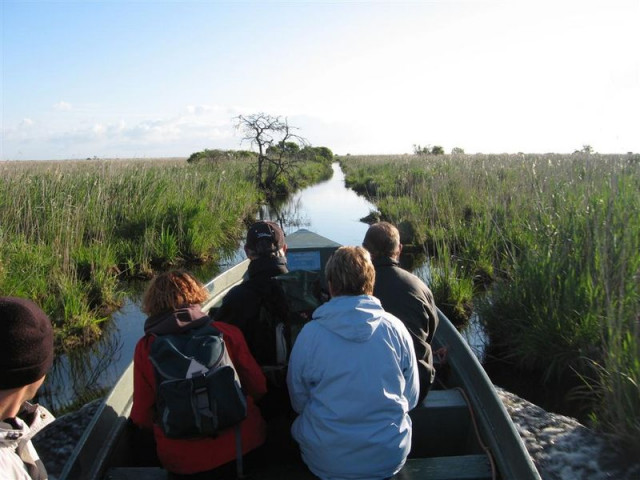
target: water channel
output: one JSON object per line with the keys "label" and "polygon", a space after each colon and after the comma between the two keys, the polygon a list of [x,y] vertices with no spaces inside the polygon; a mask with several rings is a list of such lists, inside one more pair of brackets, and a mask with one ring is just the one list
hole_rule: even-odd
{"label": "water channel", "polygon": [[[86,350],[57,358],[41,392],[39,402],[54,410],[73,404],[77,406],[111,388],[131,361],[137,341],[143,334],[144,315],[139,308],[141,293],[132,293],[119,311],[112,316],[100,341]],[[375,206],[345,186],[344,175],[339,165],[335,162],[331,179],[300,191],[293,195],[277,212],[265,207],[259,213],[260,218],[282,221],[286,235],[300,228],[305,228],[344,245],[360,245],[369,226],[359,220],[376,210]],[[222,264],[193,271],[205,283],[218,271],[223,271],[244,259],[243,249],[239,246],[238,250]],[[481,357],[483,350],[484,336],[477,322],[472,321],[463,334],[476,353]],[[415,273],[426,280],[429,275],[428,264],[414,267]],[[136,291],[140,292],[145,285],[139,285]]]}

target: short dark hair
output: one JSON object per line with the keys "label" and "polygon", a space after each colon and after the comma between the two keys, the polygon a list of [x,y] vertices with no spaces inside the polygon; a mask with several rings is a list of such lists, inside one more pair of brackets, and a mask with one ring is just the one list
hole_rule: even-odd
{"label": "short dark hair", "polygon": [[380,257],[392,257],[397,253],[400,246],[400,237],[398,229],[389,222],[380,222],[371,225],[367,231],[362,245],[370,252],[371,256],[375,258]]}

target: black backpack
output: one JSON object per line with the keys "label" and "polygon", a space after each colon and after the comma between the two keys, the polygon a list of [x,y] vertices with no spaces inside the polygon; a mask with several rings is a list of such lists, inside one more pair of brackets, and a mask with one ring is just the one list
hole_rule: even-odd
{"label": "black backpack", "polygon": [[226,349],[222,333],[209,324],[181,334],[158,336],[151,346],[150,359],[155,368],[157,384],[156,405],[157,416],[156,421],[166,436],[170,438],[193,438],[210,436],[215,437],[220,431],[240,423],[247,417],[247,405],[245,396],[241,389],[240,381]]}
{"label": "black backpack", "polygon": [[293,345],[301,329],[311,318],[314,310],[328,299],[328,295],[322,288],[320,272],[297,270],[271,277],[269,288],[259,293],[260,299],[260,306],[258,319],[252,330],[257,337],[253,344],[258,344],[262,350],[256,357],[269,358],[268,362],[262,362],[271,365],[286,365]]}
{"label": "black backpack", "polygon": [[287,317],[285,322],[286,328],[287,351],[286,356],[287,361],[296,339],[302,328],[305,324],[311,320],[314,310],[329,299],[329,295],[326,288],[322,285],[322,277],[321,272],[301,270],[290,271],[290,272],[273,277],[284,296],[287,307]]}

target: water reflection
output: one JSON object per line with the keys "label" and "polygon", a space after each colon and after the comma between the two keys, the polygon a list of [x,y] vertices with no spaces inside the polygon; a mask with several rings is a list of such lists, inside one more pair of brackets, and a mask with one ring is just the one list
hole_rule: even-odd
{"label": "water reflection", "polygon": [[[333,170],[333,175],[331,179],[306,189],[294,195],[291,203],[300,203],[299,211],[304,212],[304,217],[298,219],[298,223],[310,230],[344,245],[361,245],[368,226],[359,220],[377,210],[375,206],[362,197],[358,196],[354,191],[345,187],[345,176],[337,163],[332,166]],[[297,229],[295,224],[290,226],[290,231]]]}
{"label": "water reflection", "polygon": [[131,300],[127,300],[123,308],[113,316],[114,321],[110,321],[105,327],[101,339],[87,349],[57,356],[54,361],[53,367],[40,391],[38,401],[57,413],[62,409],[95,397],[111,387],[131,360],[133,351],[125,340],[134,322],[139,309]]}

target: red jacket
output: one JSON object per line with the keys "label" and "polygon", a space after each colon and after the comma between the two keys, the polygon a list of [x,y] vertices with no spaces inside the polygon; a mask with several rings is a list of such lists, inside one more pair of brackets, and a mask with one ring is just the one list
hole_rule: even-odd
{"label": "red jacket", "polygon": [[[134,389],[133,402],[130,418],[137,425],[143,428],[153,429],[158,456],[164,467],[169,471],[180,474],[190,474],[210,470],[236,459],[236,455],[234,427],[223,431],[216,438],[174,439],[165,437],[159,426],[154,424],[156,380],[153,366],[149,358],[150,348],[155,336],[147,334],[137,342],[134,357]],[[266,393],[266,381],[261,369],[249,351],[245,340],[240,330],[235,326],[221,322],[212,322],[213,326],[222,332],[230,356],[238,373],[244,391],[248,394],[247,405],[248,415],[241,425],[242,449],[245,454],[263,444],[266,436],[266,425],[254,401]]]}

